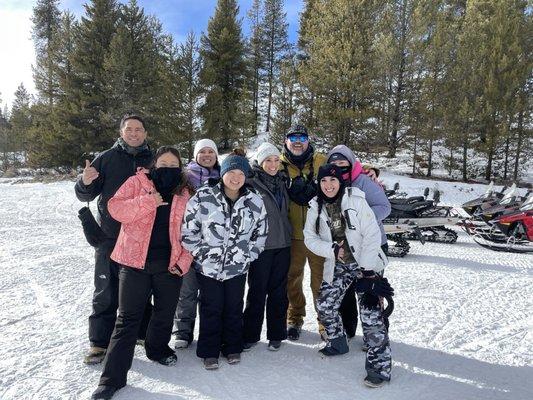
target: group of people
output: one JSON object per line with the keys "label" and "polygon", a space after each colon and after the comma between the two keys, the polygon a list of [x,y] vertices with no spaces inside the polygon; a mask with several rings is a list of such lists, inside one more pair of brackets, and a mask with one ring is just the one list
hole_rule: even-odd
{"label": "group of people", "polygon": [[[147,133],[143,118],[137,115],[125,115],[120,122],[120,136],[114,146],[87,163],[74,189],[79,200],[89,202],[98,197],[98,219],[105,238],[96,244],[93,307],[89,322],[90,349],[84,359],[87,364],[103,363],[103,371],[92,399],[110,399],[117,390],[125,386],[136,344],[144,345],[147,358],[166,366],[174,365],[178,358],[169,343],[175,325],[175,349],[187,348],[193,340],[196,312],[199,305],[199,331],[196,353],[207,370],[218,370],[220,354],[231,364],[240,363],[242,351],[250,351],[259,343],[266,309],[268,350],[278,351],[285,339],[298,340],[305,315],[305,298],[302,285],[306,260],[310,266],[313,301],[318,317],[318,330],[326,345],[319,351],[323,357],[348,353],[348,340],[356,334],[358,301],[363,331],[363,345],[367,353],[365,385],[376,388],[390,380],[391,360],[387,319],[383,312],[383,300],[395,294],[383,273],[387,264],[386,239],[381,222],[390,212],[390,205],[374,174],[366,172],[354,153],[344,145],[335,146],[326,156],[314,150],[305,126],[297,125],[288,130],[282,151],[269,142],[259,145],[251,164],[242,150],[235,150],[221,161],[216,144],[210,138],[196,141],[192,160],[185,166],[176,147],[162,146],[153,154],[146,141]],[[244,300],[246,280],[249,284],[245,305]]]}

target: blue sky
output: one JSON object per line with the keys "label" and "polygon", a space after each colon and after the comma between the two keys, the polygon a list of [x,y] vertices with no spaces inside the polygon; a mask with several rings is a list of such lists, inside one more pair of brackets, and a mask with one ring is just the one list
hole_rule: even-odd
{"label": "blue sky", "polygon": [[[199,34],[201,32],[206,30],[207,24],[210,17],[214,12],[217,0],[138,0],[138,4],[144,8],[146,13],[156,15],[163,24],[165,31],[171,33],[177,41],[186,36],[188,32],[192,30]],[[303,0],[285,0],[285,9],[287,13],[287,20],[289,24],[289,38],[293,43],[297,38],[299,14],[303,4]],[[79,16],[84,13],[83,6],[84,1],[74,0],[63,0],[61,3],[61,8],[70,10]],[[247,10],[251,7],[252,0],[238,0],[241,17],[243,18],[244,32],[246,35],[248,28],[246,18],[245,18]],[[127,0],[121,0],[120,3],[127,3]]]}
{"label": "blue sky", "polygon": [[[31,22],[32,10],[35,5],[36,1],[24,0],[0,0],[0,61],[0,99],[2,108],[6,103],[10,106],[13,99],[13,93],[22,81],[30,92],[34,93],[31,66],[35,58],[31,36]],[[172,34],[177,42],[182,41],[191,29],[198,35],[206,30],[208,21],[214,12],[217,0],[138,0],[138,4],[145,9],[145,13],[157,16],[162,23],[164,31]],[[303,0],[285,0],[285,8],[289,25],[289,40],[294,43],[297,39],[299,15],[303,5]],[[69,10],[79,17],[84,14],[83,1],[79,0],[62,0],[59,7],[63,10]],[[240,15],[243,20],[243,34],[248,35],[248,27],[246,13],[251,6],[253,0],[238,0]],[[120,0],[124,4],[127,0]]]}

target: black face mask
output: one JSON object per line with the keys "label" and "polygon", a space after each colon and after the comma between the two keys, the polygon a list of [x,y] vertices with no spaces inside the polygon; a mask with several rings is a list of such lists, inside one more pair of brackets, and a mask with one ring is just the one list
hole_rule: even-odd
{"label": "black face mask", "polygon": [[181,183],[182,173],[181,168],[171,167],[162,167],[160,168],[155,168],[150,171],[150,176],[155,186],[157,191],[163,195],[170,195],[173,190]]}
{"label": "black face mask", "polygon": [[342,173],[342,177],[344,181],[345,184],[349,184],[350,182],[351,173],[352,167],[353,166],[350,165],[346,166],[340,167]]}

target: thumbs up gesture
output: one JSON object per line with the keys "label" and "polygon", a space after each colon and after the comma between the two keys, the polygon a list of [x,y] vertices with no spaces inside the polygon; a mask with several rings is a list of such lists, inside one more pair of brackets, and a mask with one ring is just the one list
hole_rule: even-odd
{"label": "thumbs up gesture", "polygon": [[85,167],[83,171],[82,178],[83,183],[87,186],[91,184],[99,175],[99,173],[95,168],[90,165],[90,161],[89,160],[85,160]]}

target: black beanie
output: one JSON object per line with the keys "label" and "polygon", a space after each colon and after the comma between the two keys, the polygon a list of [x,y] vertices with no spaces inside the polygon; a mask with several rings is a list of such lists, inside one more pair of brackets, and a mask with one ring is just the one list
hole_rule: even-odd
{"label": "black beanie", "polygon": [[[317,176],[318,190],[318,197],[327,203],[331,203],[335,202],[338,198],[344,194],[344,181],[342,177],[342,169],[334,164],[324,164],[319,168]],[[340,183],[340,187],[338,192],[335,196],[331,198],[325,195],[322,191],[321,185],[320,184],[323,177],[333,177],[337,179]]]}

